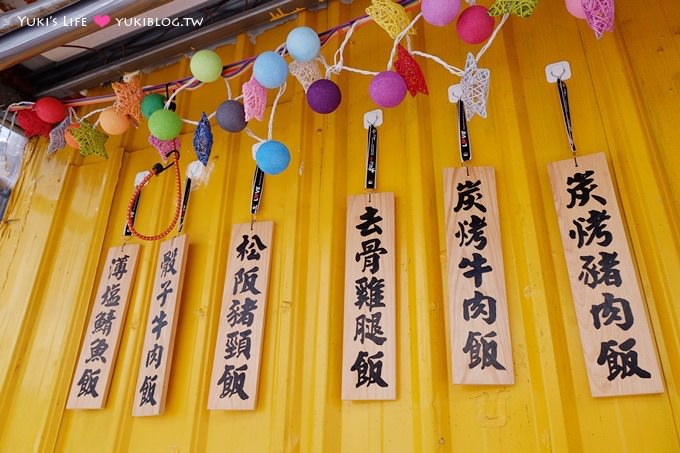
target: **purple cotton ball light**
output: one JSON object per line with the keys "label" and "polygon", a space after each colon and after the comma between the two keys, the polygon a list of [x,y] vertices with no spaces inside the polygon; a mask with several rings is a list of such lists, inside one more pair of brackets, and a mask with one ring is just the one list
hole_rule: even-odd
{"label": "purple cotton ball light", "polygon": [[478,5],[474,5],[465,9],[460,15],[457,20],[456,27],[459,37],[468,44],[478,44],[487,40],[492,34],[494,27],[494,19],[488,13],[488,9],[483,6]]}
{"label": "purple cotton ball light", "polygon": [[241,132],[247,125],[245,118],[245,112],[243,104],[234,100],[226,100],[218,108],[216,112],[216,119],[219,126],[223,129],[229,132]]}
{"label": "purple cotton ball light", "polygon": [[460,9],[460,0],[423,0],[421,4],[421,11],[423,15],[423,19],[430,24],[436,26],[446,26],[454,20]]}
{"label": "purple cotton ball light", "polygon": [[371,98],[378,106],[386,108],[391,108],[400,104],[406,95],[407,91],[407,85],[403,78],[397,73],[393,71],[384,71],[374,76],[369,85],[369,93]]}
{"label": "purple cotton ball light", "polygon": [[307,101],[312,110],[321,114],[327,114],[336,110],[340,103],[342,98],[340,89],[335,83],[330,80],[324,79],[319,79],[311,84],[307,91]]}

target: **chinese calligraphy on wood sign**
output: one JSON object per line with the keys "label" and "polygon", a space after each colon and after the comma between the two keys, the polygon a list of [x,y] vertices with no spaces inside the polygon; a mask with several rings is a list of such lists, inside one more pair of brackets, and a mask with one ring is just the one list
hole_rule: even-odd
{"label": "chinese calligraphy on wood sign", "polygon": [[342,400],[390,400],[396,398],[396,333],[395,329],[396,315],[394,205],[394,193],[375,193],[368,195],[350,196],[348,200],[346,243],[344,326],[342,389]]}
{"label": "chinese calligraphy on wood sign", "polygon": [[494,171],[492,167],[468,167],[453,169],[445,169],[444,177],[448,263],[448,291],[450,316],[453,377],[453,384],[514,384],[514,378],[503,263]]}
{"label": "chinese calligraphy on wood sign", "polygon": [[234,225],[229,250],[229,255],[210,386],[208,409],[217,410],[254,410],[256,404],[267,297],[273,227],[273,222],[256,222]]}
{"label": "chinese calligraphy on wood sign", "polygon": [[116,359],[122,327],[124,324],[138,257],[139,245],[128,245],[109,249],[82,345],[67,403],[66,409],[96,409],[105,407],[112,374]]}
{"label": "chinese calligraphy on wood sign", "polygon": [[187,243],[185,235],[165,241],[160,244],[155,276],[146,326],[144,342],[137,381],[133,411],[134,416],[158,415],[164,411],[170,372],[183,278],[186,261],[185,256]]}
{"label": "chinese calligraphy on wood sign", "polygon": [[549,171],[576,311],[592,396],[606,396],[663,392],[663,385],[641,291],[633,263],[606,159],[603,152],[578,158],[578,166],[570,159],[549,164]]}

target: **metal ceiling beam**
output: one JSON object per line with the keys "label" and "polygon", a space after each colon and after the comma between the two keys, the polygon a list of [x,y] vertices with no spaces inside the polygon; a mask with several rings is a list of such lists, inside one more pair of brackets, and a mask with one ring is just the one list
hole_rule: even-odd
{"label": "metal ceiling beam", "polygon": [[125,17],[132,17],[171,1],[172,0],[82,0],[63,9],[60,18],[65,17],[69,19],[87,18],[87,26],[74,26],[61,20],[57,20],[49,25],[42,26],[24,27],[0,37],[0,70],[10,67],[32,57],[82,37],[100,29],[91,19],[96,15],[107,15],[120,18]]}
{"label": "metal ceiling beam", "polygon": [[36,97],[48,96],[64,97],[79,91],[85,88],[89,88],[132,71],[154,66],[182,55],[189,51],[210,46],[253,28],[270,22],[282,16],[282,11],[294,11],[304,9],[322,4],[324,0],[275,0],[202,28],[125,58],[80,75],[71,79],[40,90]]}
{"label": "metal ceiling beam", "polygon": [[30,18],[45,17],[70,5],[77,2],[79,0],[44,0],[33,3],[22,8],[15,9],[4,14],[0,15],[0,36],[16,29],[21,28],[21,18]]}

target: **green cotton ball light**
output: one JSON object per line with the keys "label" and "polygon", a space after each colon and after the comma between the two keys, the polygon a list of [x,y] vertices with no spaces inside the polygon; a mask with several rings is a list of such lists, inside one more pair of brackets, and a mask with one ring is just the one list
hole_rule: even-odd
{"label": "green cotton ball light", "polygon": [[182,126],[182,120],[176,113],[170,110],[161,109],[154,112],[150,117],[148,121],[148,126],[149,130],[153,136],[161,140],[171,140],[175,138],[180,134]]}
{"label": "green cotton ball light", "polygon": [[190,69],[193,77],[202,82],[207,83],[217,80],[221,76],[223,64],[218,54],[211,50],[204,49],[197,52],[192,56],[190,63]]}
{"label": "green cotton ball light", "polygon": [[283,143],[273,140],[268,140],[270,141],[263,142],[257,149],[255,157],[257,165],[265,174],[274,175],[281,173],[288,167],[290,160],[290,154],[288,149]]}
{"label": "green cotton ball light", "polygon": [[141,103],[141,110],[143,117],[147,119],[156,111],[164,108],[165,101],[165,97],[159,94],[149,94],[144,97]]}

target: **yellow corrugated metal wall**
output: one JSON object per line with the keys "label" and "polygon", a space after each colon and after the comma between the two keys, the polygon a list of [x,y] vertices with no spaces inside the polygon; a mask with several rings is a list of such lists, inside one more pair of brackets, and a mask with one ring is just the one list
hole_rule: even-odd
{"label": "yellow corrugated metal wall", "polygon": [[[344,73],[339,79],[344,101],[336,114],[323,116],[312,113],[298,84],[290,80],[274,125],[274,137],[288,144],[293,159],[285,174],[267,178],[260,219],[275,221],[270,289],[257,410],[252,412],[207,412],[208,389],[231,224],[249,221],[249,196],[253,165],[250,138],[216,131],[210,184],[193,192],[185,227],[189,240],[189,259],[182,299],[166,413],[160,417],[132,418],[131,411],[157,245],[145,242],[106,409],[97,411],[65,411],[65,402],[95,288],[108,247],[121,244],[125,209],[136,173],[149,168],[159,158],[146,142],[147,126],[108,141],[109,159],[82,158],[70,149],[46,158],[44,141],[30,143],[24,170],[0,230],[0,451],[7,452],[45,451],[100,452],[303,451],[307,452],[514,451],[679,452],[680,314],[680,128],[680,3],[676,1],[617,2],[616,32],[597,41],[584,22],[577,23],[558,0],[541,2],[530,20],[512,17],[480,64],[492,73],[488,120],[475,118],[470,124],[475,165],[494,165],[496,172],[516,378],[515,386],[455,386],[450,383],[444,277],[446,261],[442,169],[456,165],[455,109],[446,100],[446,87],[456,81],[434,63],[423,62],[431,96],[409,98],[399,107],[385,112],[385,123],[380,129],[379,189],[396,193],[398,316],[398,398],[392,402],[342,402],[340,396],[346,195],[362,193],[366,133],[362,126],[363,113],[374,108],[367,95],[368,77]],[[545,82],[544,65],[561,60],[571,62],[573,75],[568,82],[577,145],[581,153],[606,151],[642,285],[666,383],[664,394],[597,399],[590,396],[546,165],[569,156],[555,87]],[[358,29],[344,55],[350,66],[380,70],[388,58],[390,40],[375,24]],[[442,29],[420,23],[414,46],[462,66],[468,47],[455,38],[453,26]],[[153,231],[164,227],[171,213],[171,177],[145,190],[139,220],[140,230]],[[294,25],[291,21],[259,35],[254,45],[245,35],[218,49],[225,63],[275,48]],[[321,31],[363,13],[365,0],[346,5],[334,0],[325,11],[300,13],[297,21]],[[178,97],[179,114],[196,120],[202,111],[212,111],[226,95],[223,83],[218,82]],[[163,82],[189,74],[187,58],[143,77],[144,84]],[[192,129],[183,134],[183,168],[190,161]],[[329,58],[340,43],[336,38],[323,51]],[[255,132],[264,136],[266,124],[255,124]]]}

